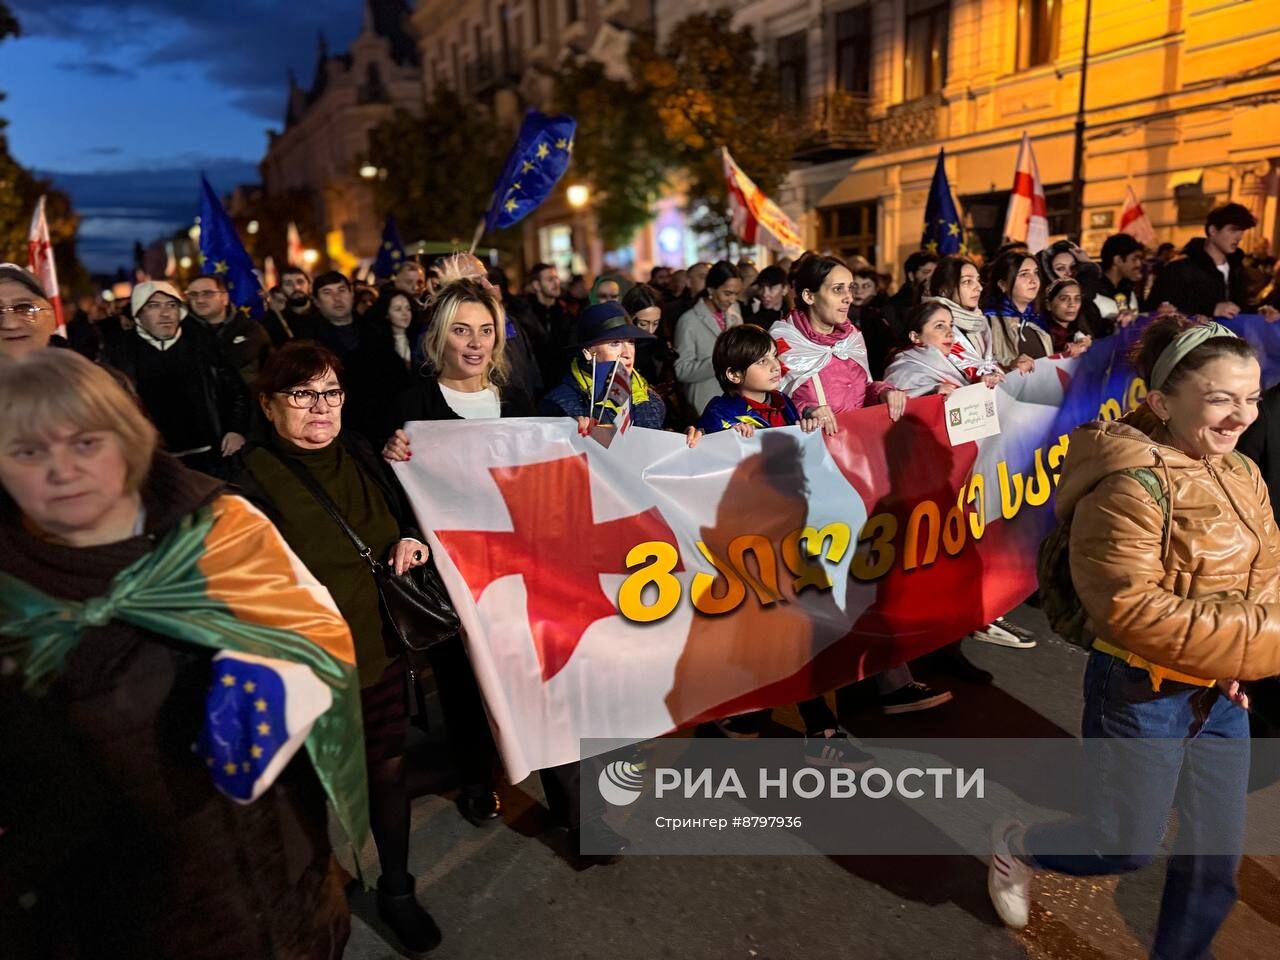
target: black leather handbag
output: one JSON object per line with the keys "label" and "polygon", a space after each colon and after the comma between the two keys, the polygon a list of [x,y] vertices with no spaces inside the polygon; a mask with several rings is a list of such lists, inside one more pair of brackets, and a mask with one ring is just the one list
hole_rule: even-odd
{"label": "black leather handbag", "polygon": [[390,627],[406,652],[420,653],[459,634],[461,628],[459,618],[432,560],[404,574],[397,575],[386,565],[373,557],[372,552],[342,515],[330,497],[304,466],[289,458],[276,455],[277,459],[293,473],[342,530],[369,566],[379,593],[385,623]]}

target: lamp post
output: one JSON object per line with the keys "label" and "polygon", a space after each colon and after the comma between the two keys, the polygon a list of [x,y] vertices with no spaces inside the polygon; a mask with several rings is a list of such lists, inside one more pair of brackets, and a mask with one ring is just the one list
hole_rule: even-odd
{"label": "lamp post", "polygon": [[1078,104],[1074,128],[1074,143],[1071,192],[1071,211],[1072,221],[1077,228],[1079,240],[1083,241],[1084,233],[1083,172],[1085,129],[1085,109],[1090,37],[1092,0],[1086,0],[1084,14],[1083,44],[1080,71],[1080,84]]}

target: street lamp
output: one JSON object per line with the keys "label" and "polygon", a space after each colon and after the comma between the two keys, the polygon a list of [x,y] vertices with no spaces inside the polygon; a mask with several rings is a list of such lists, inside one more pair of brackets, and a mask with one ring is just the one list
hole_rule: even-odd
{"label": "street lamp", "polygon": [[248,234],[255,235],[259,232],[260,226],[259,221],[255,219],[248,222],[246,229]]}
{"label": "street lamp", "polygon": [[570,206],[576,209],[580,209],[586,206],[590,198],[590,192],[588,186],[584,184],[572,184],[567,187],[566,194],[567,199]]}
{"label": "street lamp", "polygon": [[198,243],[201,235],[201,229],[198,224],[192,226],[188,231],[188,235],[192,241]]}
{"label": "street lamp", "polygon": [[370,163],[366,162],[359,170],[359,174],[363,179],[370,180],[378,177],[379,171],[378,167]]}
{"label": "street lamp", "polygon": [[303,260],[308,269],[312,269],[319,258],[319,252],[312,248],[306,248],[302,254]]}
{"label": "street lamp", "polygon": [[183,256],[179,261],[179,265],[183,270],[187,270],[191,268],[193,261],[189,256]]}

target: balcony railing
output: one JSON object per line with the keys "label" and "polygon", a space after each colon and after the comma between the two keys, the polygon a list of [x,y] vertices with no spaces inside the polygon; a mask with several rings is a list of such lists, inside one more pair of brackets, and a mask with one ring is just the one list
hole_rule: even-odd
{"label": "balcony railing", "polygon": [[933,93],[890,107],[884,117],[875,122],[878,147],[882,150],[890,150],[936,140],[938,136],[938,112],[942,102],[941,94]]}
{"label": "balcony railing", "polygon": [[829,160],[871,151],[876,148],[875,131],[869,119],[869,100],[868,96],[841,91],[835,91],[810,100],[801,112],[798,127],[800,136],[794,153],[795,159],[813,161]]}

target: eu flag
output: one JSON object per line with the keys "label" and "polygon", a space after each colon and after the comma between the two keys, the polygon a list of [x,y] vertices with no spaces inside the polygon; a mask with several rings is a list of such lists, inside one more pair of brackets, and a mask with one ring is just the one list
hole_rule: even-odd
{"label": "eu flag", "polygon": [[548,116],[531,109],[525,116],[515,145],[495,186],[493,198],[485,219],[485,231],[491,231],[508,227],[520,221],[544,201],[564,173],[570,162],[576,125],[575,119],[567,115]]}
{"label": "eu flag", "polygon": [[261,320],[263,309],[259,281],[253,271],[253,263],[243,246],[233,224],[206,178],[201,175],[202,190],[200,204],[200,241],[201,263],[204,272],[221,275],[226,282],[231,303],[242,313]]}
{"label": "eu flag", "polygon": [[922,243],[922,248],[940,255],[951,255],[959,253],[964,243],[963,231],[945,172],[944,150],[940,149],[926,206]]}
{"label": "eu flag", "polygon": [[373,265],[374,276],[380,280],[391,278],[404,258],[404,251],[394,216],[389,214],[386,219],[377,257]]}

